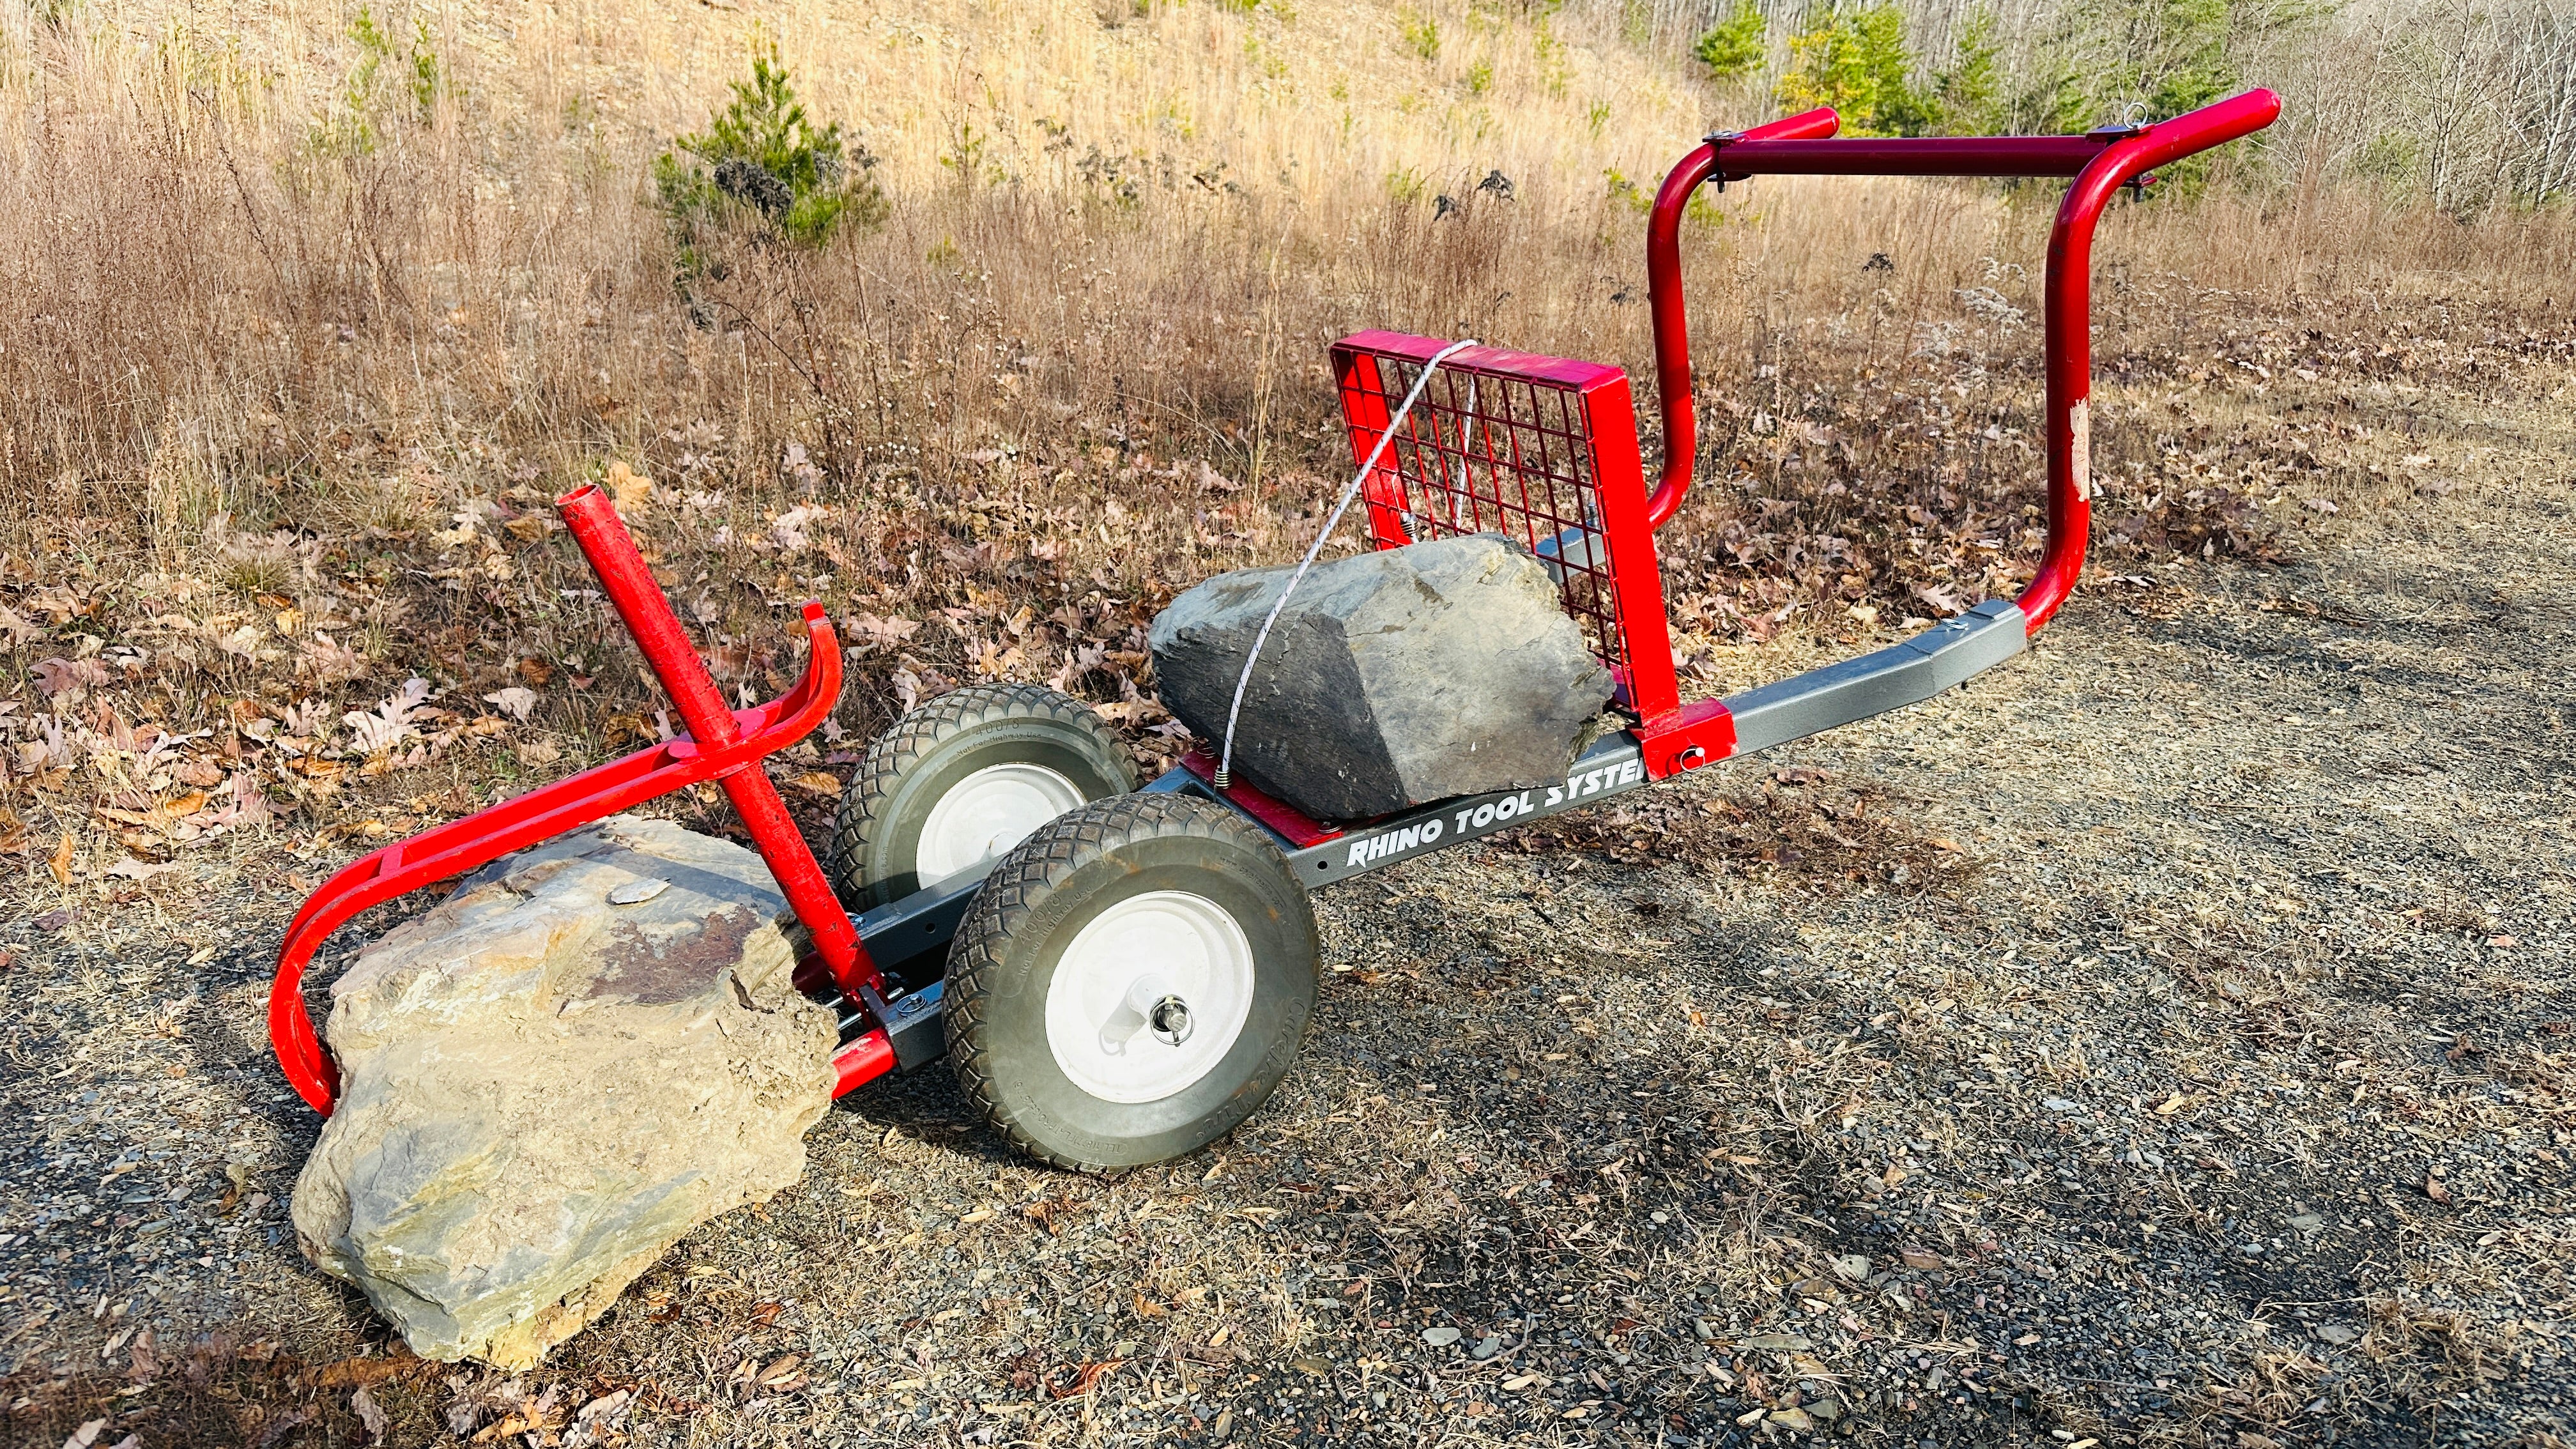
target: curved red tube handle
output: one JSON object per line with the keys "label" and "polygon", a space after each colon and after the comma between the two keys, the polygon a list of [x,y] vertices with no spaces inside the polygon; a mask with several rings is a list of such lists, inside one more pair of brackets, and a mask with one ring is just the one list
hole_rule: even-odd
{"label": "curved red tube handle", "polygon": [[2096,221],[2119,187],[2155,168],[2264,129],[2281,113],[2281,98],[2269,89],[2256,89],[2110,141],[2076,176],[2061,203],[2050,237],[2044,282],[2045,436],[2048,502],[2048,541],[2034,578],[2016,601],[2034,635],[2055,613],[2078,581],[2087,548],[2092,490],[2090,456],[2090,252]]}
{"label": "curved red tube handle", "polygon": [[[839,697],[843,666],[835,634],[819,602],[804,607],[810,654],[803,678],[785,697],[749,710],[728,709],[614,508],[595,485],[584,485],[558,500],[558,507],[644,657],[673,699],[689,733],[373,852],[337,873],[299,908],[282,943],[270,1001],[270,1032],[282,1069],[301,1097],[328,1116],[336,1099],[340,1074],[319,1041],[302,996],[303,973],[323,940],[342,923],[371,906],[692,784],[712,780],[728,795],[831,977],[850,995],[883,985],[880,974],[760,762],[817,729]],[[854,1043],[835,1060],[845,1084],[883,1070],[886,1054]]]}
{"label": "curved red tube handle", "polygon": [[1648,223],[1646,257],[1659,396],[1665,425],[1666,456],[1657,484],[1647,503],[1648,528],[1658,527],[1678,510],[1689,487],[1696,450],[1695,411],[1692,400],[1686,314],[1682,295],[1678,248],[1678,229],[1690,196],[1714,173],[1721,146],[1743,140],[1825,139],[1839,130],[1839,114],[1830,108],[1819,108],[1732,136],[1711,139],[1692,151],[1668,174],[1655,199]]}
{"label": "curved red tube handle", "polygon": [[838,700],[842,680],[839,645],[819,603],[805,609],[810,652],[805,675],[784,698],[731,714],[732,743],[717,747],[690,736],[680,736],[372,852],[338,871],[302,905],[284,934],[267,1013],[272,1042],[283,1073],[302,1099],[327,1116],[338,1094],[339,1072],[320,1042],[302,996],[304,972],[321,944],[342,924],[368,908],[692,784],[756,772],[762,758],[794,744],[818,727]]}
{"label": "curved red tube handle", "polygon": [[1819,111],[1736,137],[1716,137],[1683,159],[1659,190],[1648,229],[1648,262],[1658,381],[1666,428],[1666,457],[1647,511],[1649,524],[1659,526],[1677,510],[1690,484],[1696,444],[1686,320],[1680,287],[1677,228],[1690,194],[1718,168],[1722,149],[1726,174],[1843,174],[2073,177],[2052,230],[2044,288],[2049,537],[2036,576],[2017,601],[2033,634],[2050,618],[2073,587],[2084,559],[2091,490],[2089,407],[2089,262],[2094,223],[2118,188],[2157,167],[2259,131],[2276,119],[2282,106],[2275,92],[2257,89],[2145,128],[2105,130],[2078,137],[1903,138],[1833,142],[1780,129],[1810,124]]}

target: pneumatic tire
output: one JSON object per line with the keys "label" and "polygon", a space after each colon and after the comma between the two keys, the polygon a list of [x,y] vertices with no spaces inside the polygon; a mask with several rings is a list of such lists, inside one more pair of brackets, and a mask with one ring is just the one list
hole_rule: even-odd
{"label": "pneumatic tire", "polygon": [[1317,993],[1318,935],[1311,903],[1282,856],[1255,827],[1215,802],[1174,794],[1144,794],[1097,802],[1055,819],[996,863],[950,948],[944,1017],[949,1059],[968,1099],[1020,1151],[1061,1168],[1109,1174],[1186,1155],[1233,1130],[1265,1102],[1291,1066],[1309,1029]]}
{"label": "pneumatic tire", "polygon": [[845,903],[857,911],[888,903],[942,879],[982,868],[1064,810],[1133,790],[1136,779],[1123,747],[1087,705],[1057,691],[1034,685],[988,684],[963,687],[920,705],[872,743],[844,795],[829,851],[829,869]]}

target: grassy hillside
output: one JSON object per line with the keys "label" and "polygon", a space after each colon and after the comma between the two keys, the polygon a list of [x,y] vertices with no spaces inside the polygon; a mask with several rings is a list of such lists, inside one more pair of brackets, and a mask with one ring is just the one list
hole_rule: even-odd
{"label": "grassy hillside", "polygon": [[[863,736],[919,696],[980,675],[1051,680],[1108,705],[1151,758],[1178,748],[1143,674],[1136,632],[1169,593],[1215,570],[1282,558],[1312,530],[1343,460],[1322,362],[1331,337],[1371,325],[1650,367],[1640,252],[1645,196],[1705,129],[1756,120],[1767,101],[1589,9],[1453,4],[511,6],[123,5],[99,1],[1,16],[0,481],[25,504],[0,525],[19,746],[7,785],[30,881],[65,886],[199,841],[87,823],[68,766],[138,724],[192,741],[174,757],[294,818],[308,852],[381,813],[339,798],[350,782],[430,770],[459,801],[653,731],[657,704],[574,590],[588,581],[546,502],[575,478],[611,478],[732,686],[763,692],[785,676],[777,608],[820,594],[860,640],[845,728]],[[1706,194],[1684,236],[1703,410],[1699,494],[1664,540],[1675,625],[1701,688],[1784,629],[1840,645],[2014,585],[2035,553],[2036,275],[2052,189],[1809,179]],[[2190,383],[2392,356],[2425,332],[2509,353],[2565,315],[2570,230],[2555,213],[2501,212],[2467,223],[2363,192],[2280,180],[2222,158],[2203,192],[2115,212],[2098,254],[2105,379],[2171,370]],[[2102,501],[2108,555],[2263,550],[2282,470],[2318,466],[2294,419],[2220,439],[2182,403],[2125,403],[2106,388],[2099,453],[2129,471]],[[742,207],[677,218],[654,166],[714,122],[758,57],[775,55],[813,132],[837,125],[842,185],[869,193],[828,238],[791,239]],[[414,676],[433,689],[407,751],[365,750],[335,722],[395,698]],[[302,746],[247,769],[232,733],[263,719]],[[506,685],[536,692],[524,712],[485,704]]]}

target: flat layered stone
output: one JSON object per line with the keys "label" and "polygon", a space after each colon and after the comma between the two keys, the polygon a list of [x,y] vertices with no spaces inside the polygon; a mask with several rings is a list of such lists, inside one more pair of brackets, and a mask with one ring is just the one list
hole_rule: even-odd
{"label": "flat layered stone", "polygon": [[305,1252],[321,1268],[358,1286],[421,1356],[525,1368],[607,1310],[623,1289],[693,1227],[796,1182],[804,1167],[803,1135],[830,1107],[837,1028],[830,1010],[794,990],[794,953],[779,920],[784,902],[756,853],[658,820],[620,816],[491,864],[436,907],[384,934],[333,985],[325,1035],[343,1071],[342,1097],[298,1180],[291,1208]]}

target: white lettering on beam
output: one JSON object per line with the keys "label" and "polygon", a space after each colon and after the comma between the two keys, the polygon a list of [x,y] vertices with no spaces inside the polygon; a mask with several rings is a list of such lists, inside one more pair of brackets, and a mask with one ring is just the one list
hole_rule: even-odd
{"label": "white lettering on beam", "polygon": [[1601,766],[1569,776],[1563,784],[1547,786],[1544,801],[1534,801],[1529,790],[1460,808],[1452,820],[1435,817],[1351,842],[1344,868],[1357,868],[1435,844],[1453,829],[1460,835],[1496,828],[1513,820],[1528,817],[1607,790],[1637,784],[1643,777],[1642,760],[1631,758],[1616,764]]}

